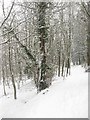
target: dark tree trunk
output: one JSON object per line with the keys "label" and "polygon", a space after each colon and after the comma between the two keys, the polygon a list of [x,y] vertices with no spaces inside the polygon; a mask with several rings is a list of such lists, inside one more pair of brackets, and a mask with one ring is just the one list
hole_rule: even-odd
{"label": "dark tree trunk", "polygon": [[3,85],[4,95],[6,96],[5,84],[5,73],[4,68],[2,68],[2,72],[3,80]]}
{"label": "dark tree trunk", "polygon": [[71,19],[72,11],[71,7],[72,3],[70,1],[69,6],[69,22],[68,20],[69,24],[69,35],[68,48],[68,56],[67,67],[68,67],[67,71],[69,74],[70,76],[70,63],[71,51],[71,44],[72,34],[72,30],[71,25],[72,27],[71,21],[72,17]]}
{"label": "dark tree trunk", "polygon": [[13,72],[14,73],[13,71],[11,59],[11,52],[10,43],[10,39],[9,41],[9,65],[11,78],[13,87],[14,93],[14,99],[17,99],[16,94],[16,88],[14,78]]}
{"label": "dark tree trunk", "polygon": [[38,5],[38,24],[39,22],[38,27],[38,31],[40,42],[40,51],[41,59],[40,72],[40,76],[39,85],[40,83],[39,88],[40,92],[41,90],[46,88],[47,87],[46,84],[46,80],[45,82],[46,76],[45,77],[46,69],[46,59],[45,46],[45,42],[47,39],[47,30],[45,22],[45,16],[46,12],[47,4],[46,2],[40,2]]}
{"label": "dark tree trunk", "polygon": [[70,75],[70,58],[68,58],[67,63],[67,72],[66,77],[69,73]]}
{"label": "dark tree trunk", "polygon": [[61,63],[60,58],[60,50],[58,53],[58,75],[60,78],[60,61]]}
{"label": "dark tree trunk", "polygon": [[18,47],[17,49],[18,61],[18,63],[19,75],[18,88],[19,90],[20,86],[20,85],[21,80],[23,85],[22,75],[21,62],[20,56],[19,55],[19,51],[18,53],[19,49]]}
{"label": "dark tree trunk", "polygon": [[62,64],[62,76],[64,76],[64,59],[63,57]]}
{"label": "dark tree trunk", "polygon": [[79,65],[81,65],[81,60],[79,55]]}
{"label": "dark tree trunk", "polygon": [[87,54],[87,63],[89,67],[90,65],[90,0],[88,3],[88,29],[87,42],[87,49],[88,47]]}

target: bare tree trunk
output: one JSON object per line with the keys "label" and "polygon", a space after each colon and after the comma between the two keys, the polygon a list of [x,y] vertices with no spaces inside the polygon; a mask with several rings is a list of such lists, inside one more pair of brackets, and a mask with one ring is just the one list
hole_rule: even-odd
{"label": "bare tree trunk", "polygon": [[38,5],[38,11],[39,19],[38,17],[39,26],[38,30],[40,42],[40,52],[41,60],[39,61],[41,61],[40,65],[41,63],[40,68],[40,83],[39,88],[40,92],[41,90],[46,88],[47,87],[46,84],[45,80],[46,78],[45,73],[46,75],[46,59],[45,46],[45,42],[47,38],[47,30],[45,20],[45,12],[47,7],[47,3],[45,2],[40,2]]}
{"label": "bare tree trunk", "polygon": [[88,47],[87,54],[87,62],[89,67],[90,65],[90,0],[88,3],[88,15],[89,13],[88,18],[88,29],[87,42],[87,49]]}
{"label": "bare tree trunk", "polygon": [[10,39],[9,41],[9,63],[10,73],[12,81],[13,88],[14,92],[14,99],[17,99],[16,94],[16,88],[15,84],[13,71],[11,59],[11,50],[10,43]]}
{"label": "bare tree trunk", "polygon": [[4,95],[6,96],[5,83],[5,72],[3,66],[2,69],[2,73],[3,81],[3,85]]}
{"label": "bare tree trunk", "polygon": [[63,54],[62,63],[62,76],[64,76],[64,66],[65,68],[64,63],[65,65],[64,61],[65,63],[64,59],[64,55]]}
{"label": "bare tree trunk", "polygon": [[61,56],[60,51],[58,53],[58,75],[60,78],[60,66],[61,58],[60,60]]}
{"label": "bare tree trunk", "polygon": [[69,73],[70,75],[70,58],[68,58],[67,63],[67,70],[66,77]]}
{"label": "bare tree trunk", "polygon": [[20,86],[20,81],[21,83],[21,80],[23,85],[22,74],[21,65],[21,61],[18,50],[20,48],[17,48],[17,52],[18,60],[18,64],[19,74],[18,87],[19,90]]}
{"label": "bare tree trunk", "polygon": [[[6,76],[5,76],[5,61],[6,61],[5,53],[3,52],[4,51],[4,48],[2,49],[2,70],[1,71],[2,71],[2,78],[3,78],[3,92],[4,92],[4,94],[6,96],[5,83],[6,83],[5,78]],[[5,47],[5,46],[4,46]]]}
{"label": "bare tree trunk", "polygon": [[6,76],[6,80],[7,78],[6,82],[9,88],[10,88],[9,79],[8,80],[9,75],[8,72],[7,59],[7,51],[6,53],[7,49],[6,47],[5,50],[5,66]]}
{"label": "bare tree trunk", "polygon": [[71,1],[69,4],[69,32],[68,45],[68,50],[67,48],[68,53],[66,54],[68,54],[67,65],[67,74],[71,75],[70,74],[70,63],[71,51],[71,38],[72,34],[71,31],[72,33],[71,28],[72,30],[71,25],[72,27],[71,22],[71,14],[72,16],[71,9]]}

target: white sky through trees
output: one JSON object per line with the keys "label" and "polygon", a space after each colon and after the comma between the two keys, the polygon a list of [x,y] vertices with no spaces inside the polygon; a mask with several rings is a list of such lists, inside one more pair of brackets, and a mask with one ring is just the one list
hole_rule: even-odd
{"label": "white sky through trees", "polygon": [[[14,1],[18,2],[17,1],[19,2],[24,1],[28,1],[26,0],[4,0],[0,0],[0,16],[2,16],[2,5],[3,1],[4,1],[4,5],[5,9],[10,6],[11,6],[12,2]],[[42,1],[48,1],[61,2],[72,2],[70,1],[76,2],[85,1],[83,2],[88,2],[89,0],[27,0],[29,1],[31,2],[36,1],[34,2],[39,1],[39,2]]]}

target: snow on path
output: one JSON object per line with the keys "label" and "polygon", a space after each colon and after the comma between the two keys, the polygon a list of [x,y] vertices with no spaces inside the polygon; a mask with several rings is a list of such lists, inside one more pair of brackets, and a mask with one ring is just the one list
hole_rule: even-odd
{"label": "snow on path", "polygon": [[48,92],[45,93],[47,94],[43,94],[43,91],[37,95],[36,92],[36,90],[23,92],[20,93],[17,100],[16,101],[9,98],[4,97],[1,99],[0,100],[0,112],[1,116],[0,117],[13,118],[88,118],[88,73],[85,73],[83,68],[77,66],[72,68],[72,75],[68,76],[65,80],[63,80],[60,78],[56,77],[56,81],[54,81]]}

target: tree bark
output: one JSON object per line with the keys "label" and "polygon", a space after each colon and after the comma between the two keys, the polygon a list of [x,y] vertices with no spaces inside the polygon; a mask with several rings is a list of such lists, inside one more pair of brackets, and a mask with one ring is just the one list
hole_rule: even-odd
{"label": "tree bark", "polygon": [[90,15],[89,17],[90,13],[90,0],[88,3],[88,14],[89,12],[88,19],[88,29],[87,42],[87,63],[89,67],[90,65]]}
{"label": "tree bark", "polygon": [[4,68],[2,68],[2,72],[3,80],[3,85],[4,95],[6,96],[5,84],[5,73]]}
{"label": "tree bark", "polygon": [[14,78],[12,65],[11,58],[11,51],[10,42],[10,38],[9,40],[9,65],[10,73],[12,81],[13,88],[14,92],[14,99],[17,99],[16,94],[16,88]]}
{"label": "tree bark", "polygon": [[60,78],[60,66],[61,58],[60,60],[61,56],[60,58],[61,55],[59,50],[58,55],[58,75]]}
{"label": "tree bark", "polygon": [[47,6],[47,3],[45,2],[40,2],[38,5],[38,24],[39,22],[38,27],[38,31],[40,43],[40,54],[41,58],[40,63],[40,78],[39,82],[40,86],[39,84],[39,89],[40,91],[46,88],[47,87],[46,84],[45,80],[46,78],[46,74],[45,76],[46,72],[46,59],[45,46],[45,42],[47,38],[47,30],[45,20],[45,14]]}

